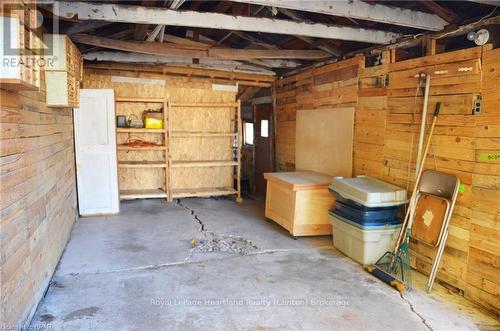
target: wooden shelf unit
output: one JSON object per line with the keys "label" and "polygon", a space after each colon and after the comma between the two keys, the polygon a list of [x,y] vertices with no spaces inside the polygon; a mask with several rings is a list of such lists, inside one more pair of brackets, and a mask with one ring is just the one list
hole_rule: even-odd
{"label": "wooden shelf unit", "polygon": [[140,128],[117,128],[116,131],[120,133],[164,133],[167,131],[164,129],[158,129]]}
{"label": "wooden shelf unit", "polygon": [[118,162],[118,167],[123,168],[164,168],[167,166],[165,162],[161,161],[125,161],[121,162]]}
{"label": "wooden shelf unit", "polygon": [[43,56],[42,51],[45,46],[42,39],[38,36],[42,34],[37,29],[38,25],[37,4],[35,0],[31,1],[10,1],[2,2],[0,10],[0,24],[2,27],[2,39],[6,38],[12,48],[12,53],[9,54],[2,49],[2,63],[0,63],[0,88],[15,91],[39,91],[41,87],[41,69],[39,64]]}
{"label": "wooden shelf unit", "polygon": [[[167,116],[169,120],[167,128],[168,153],[168,182],[172,184],[172,169],[177,168],[225,167],[234,167],[234,171],[231,178],[236,178],[236,189],[229,187],[182,188],[175,188],[169,187],[168,194],[168,198],[170,201],[174,198],[219,196],[226,195],[237,195],[236,201],[241,203],[241,158],[242,136],[241,103],[239,99],[237,102],[221,103],[179,103],[168,101]],[[172,109],[177,107],[194,108],[230,108],[234,109],[234,118],[229,119],[231,128],[230,132],[198,131],[173,131],[171,127]],[[172,151],[172,137],[177,138],[183,138],[202,137],[206,139],[225,137],[236,139],[236,145],[232,140],[229,148],[232,150],[233,160],[173,160],[170,152]]]}
{"label": "wooden shelf unit", "polygon": [[173,198],[199,197],[217,196],[238,194],[238,191],[233,188],[225,187],[219,188],[206,188],[184,189],[175,189],[171,190],[172,199]]}
{"label": "wooden shelf unit", "polygon": [[237,166],[238,162],[231,160],[200,160],[192,161],[178,160],[176,161],[172,161],[171,163],[171,167],[174,168],[200,167],[209,167],[230,166]]}
{"label": "wooden shelf unit", "polygon": [[163,105],[163,122],[164,128],[160,129],[138,128],[116,128],[116,134],[128,135],[139,134],[148,134],[163,135],[163,145],[159,146],[128,146],[123,143],[117,145],[117,151],[129,153],[138,153],[148,151],[153,151],[162,152],[164,160],[153,161],[137,160],[118,160],[118,168],[136,171],[151,171],[157,169],[164,169],[163,174],[163,182],[157,184],[163,188],[141,189],[120,189],[120,200],[127,200],[135,199],[164,198],[169,200],[168,189],[168,142],[166,129],[168,122],[167,112],[168,106],[168,100],[165,98],[146,98],[124,97],[115,97],[115,106],[119,103],[143,103],[145,104],[158,103]]}
{"label": "wooden shelf unit", "polygon": [[167,198],[167,193],[164,191],[160,189],[147,189],[143,190],[120,190],[120,199],[123,200],[141,199],[148,198]]}
{"label": "wooden shelf unit", "polygon": [[238,133],[230,132],[199,132],[191,131],[193,132],[185,131],[175,131],[171,132],[171,137],[227,137],[236,136],[237,134]]}

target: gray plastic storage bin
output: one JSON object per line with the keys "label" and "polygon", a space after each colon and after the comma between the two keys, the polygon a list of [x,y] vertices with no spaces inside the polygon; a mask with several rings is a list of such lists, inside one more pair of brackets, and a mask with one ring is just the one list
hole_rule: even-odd
{"label": "gray plastic storage bin", "polygon": [[383,207],[396,206],[404,204],[407,202],[406,190],[396,186],[368,176],[358,176],[354,178],[334,177],[331,182],[329,189],[335,193],[339,194],[342,198],[350,200],[367,207]]}

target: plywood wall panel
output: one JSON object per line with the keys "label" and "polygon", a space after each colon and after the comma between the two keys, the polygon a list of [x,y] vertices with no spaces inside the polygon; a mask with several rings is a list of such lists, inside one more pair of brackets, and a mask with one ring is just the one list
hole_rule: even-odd
{"label": "plywood wall panel", "polygon": [[[110,70],[85,70],[84,88],[113,88],[117,97],[161,98],[168,97],[172,105],[170,113],[170,128],[173,134],[170,153],[173,161],[180,160],[233,160],[233,149],[231,139],[227,137],[210,138],[206,137],[175,137],[175,132],[232,132],[234,127],[235,109],[226,107],[176,107],[175,104],[188,103],[235,103],[236,92],[217,91],[213,89],[212,81],[208,79],[164,76],[157,74],[140,73],[136,74]],[[176,168],[171,170],[172,189],[219,187],[233,187],[233,167],[221,167],[219,168],[194,168],[180,169]],[[132,189],[144,189],[161,188],[164,184],[164,169],[129,169],[119,168],[119,184],[121,190]],[[163,151],[118,151],[119,160],[138,161],[166,161]],[[151,103],[117,103],[116,114],[128,116],[134,114],[141,119],[144,109],[158,109],[163,104]],[[162,135],[156,134],[122,134],[118,134],[117,144],[121,144],[131,139],[141,139],[157,143],[163,143]],[[127,80],[122,77],[146,80],[150,79],[159,80],[164,84],[141,83],[137,80]]]}

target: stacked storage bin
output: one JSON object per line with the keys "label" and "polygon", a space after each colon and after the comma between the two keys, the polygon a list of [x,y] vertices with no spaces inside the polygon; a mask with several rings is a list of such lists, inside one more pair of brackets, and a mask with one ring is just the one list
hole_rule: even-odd
{"label": "stacked storage bin", "polygon": [[393,239],[399,232],[401,225],[397,217],[399,207],[406,203],[406,190],[367,176],[359,176],[355,178],[334,177],[328,189],[336,198],[335,209],[329,211],[330,221],[332,225],[334,246],[348,256],[358,262],[364,264],[375,263],[386,251],[390,250]]}

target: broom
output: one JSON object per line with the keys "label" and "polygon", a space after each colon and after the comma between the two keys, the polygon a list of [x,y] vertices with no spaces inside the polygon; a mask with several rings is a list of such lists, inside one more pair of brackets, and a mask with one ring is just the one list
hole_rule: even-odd
{"label": "broom", "polygon": [[430,145],[434,129],[440,109],[441,103],[437,102],[428,138],[422,159],[418,168],[416,181],[405,216],[394,250],[386,252],[374,265],[365,265],[364,268],[373,275],[388,284],[394,287],[402,294],[411,285],[408,281],[410,272],[408,259],[409,259],[409,240],[411,224],[409,224],[410,220],[410,215],[413,211],[417,189],[423,170],[427,153]]}

